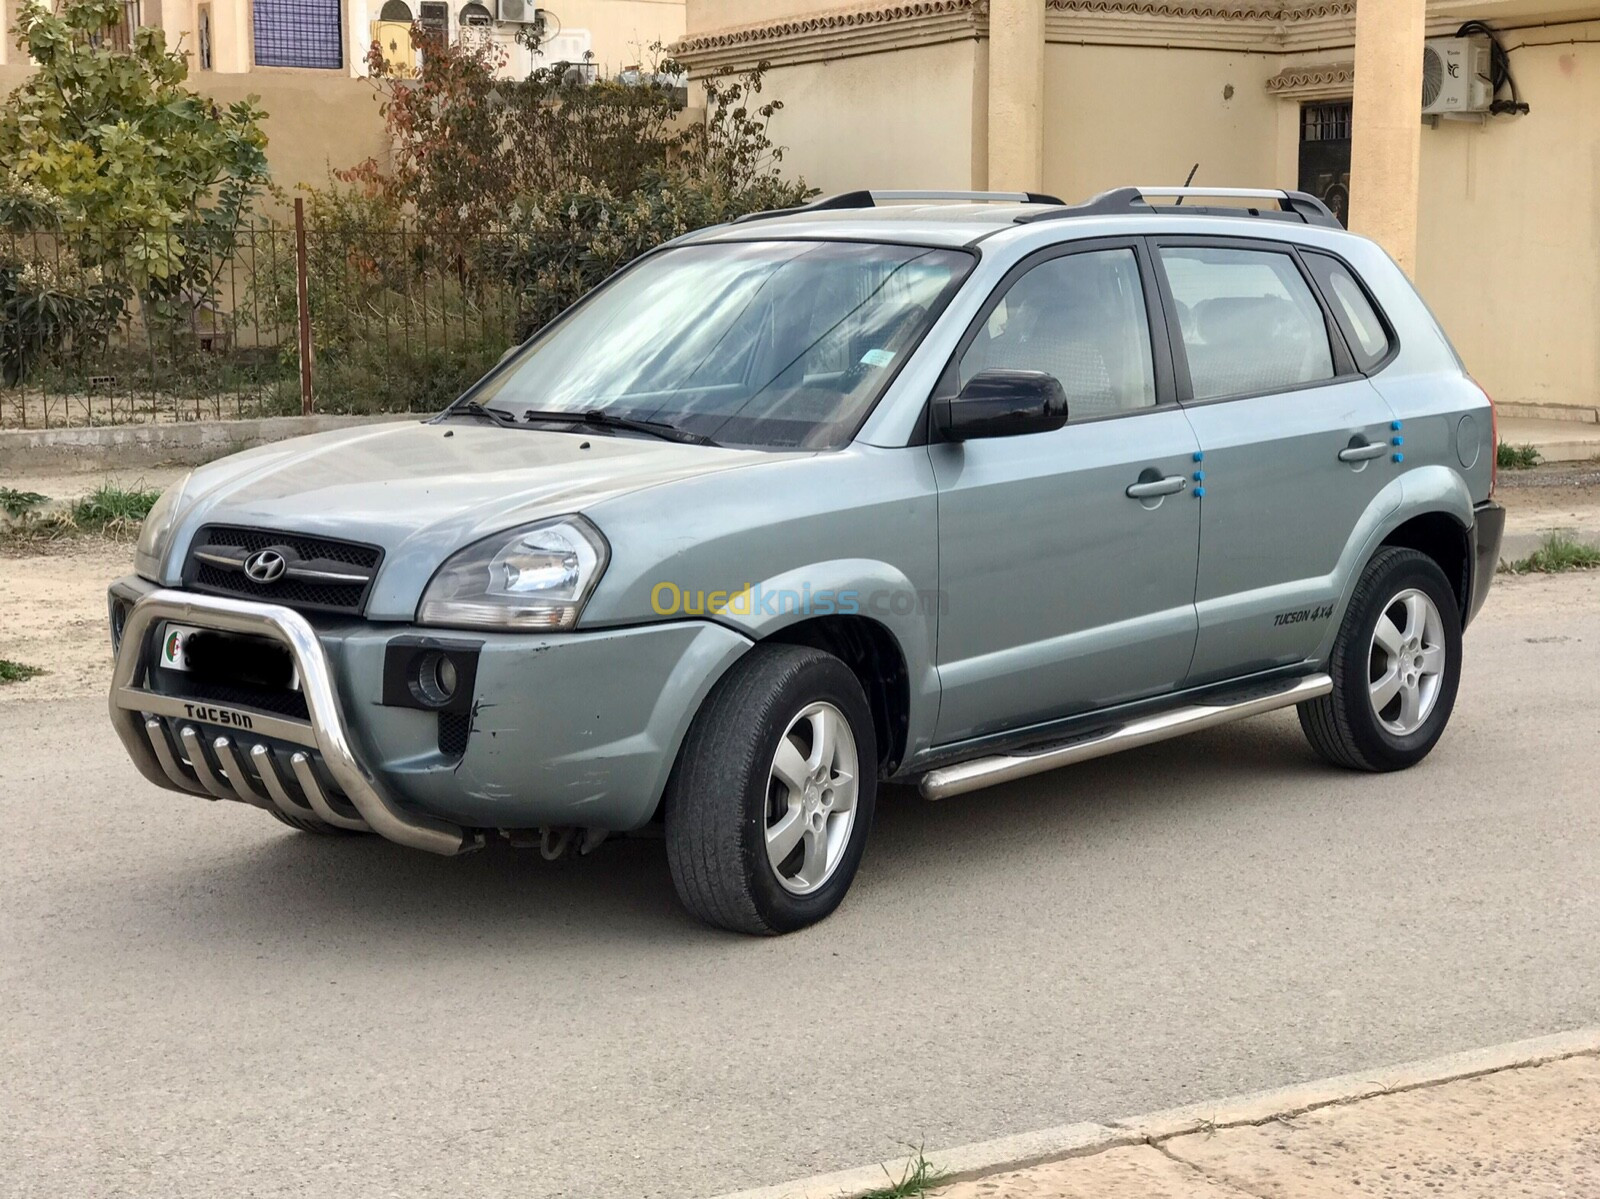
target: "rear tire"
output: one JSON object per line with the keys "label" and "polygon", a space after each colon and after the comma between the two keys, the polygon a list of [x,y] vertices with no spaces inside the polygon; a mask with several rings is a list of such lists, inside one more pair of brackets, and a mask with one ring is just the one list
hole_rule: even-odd
{"label": "rear tire", "polygon": [[1426,555],[1410,549],[1384,548],[1374,555],[1357,584],[1330,656],[1329,671],[1334,685],[1332,693],[1298,706],[1301,726],[1313,748],[1329,762],[1350,769],[1381,772],[1406,769],[1425,758],[1442,735],[1452,712],[1459,682],[1462,646],[1460,615],[1456,597],[1439,566]]}
{"label": "rear tire", "polygon": [[720,680],[696,716],[682,746],[665,795],[665,831],[669,865],[677,893],[687,909],[708,924],[752,935],[780,934],[808,926],[830,915],[845,897],[863,855],[875,805],[878,760],[873,721],[862,686],[841,660],[814,648],[773,644],[756,646]]}

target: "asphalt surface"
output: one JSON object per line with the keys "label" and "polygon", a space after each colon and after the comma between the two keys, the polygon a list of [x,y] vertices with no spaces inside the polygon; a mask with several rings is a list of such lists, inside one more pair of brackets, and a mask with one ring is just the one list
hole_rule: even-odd
{"label": "asphalt surface", "polygon": [[146,785],[124,761],[97,697],[0,706],[0,1196],[695,1196],[868,1162],[919,1142],[932,1149],[1080,1119],[1104,1119],[1600,1022],[1600,783],[1600,576],[1504,584],[1468,638],[1468,663],[1453,727],[1431,760],[1405,776],[1361,777],[1326,769],[1309,754],[1291,714],[1280,714],[938,805],[890,792],[853,896],[825,925],[782,940],[750,940],[702,929],[676,907],[659,842],[618,842],[585,861],[554,867],[511,849],[445,862],[368,839],[332,842],[289,832],[251,809],[184,798]]}

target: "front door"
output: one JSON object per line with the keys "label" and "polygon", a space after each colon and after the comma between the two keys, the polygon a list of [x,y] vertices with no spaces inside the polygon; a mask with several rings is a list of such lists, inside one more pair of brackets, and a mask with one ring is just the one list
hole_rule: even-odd
{"label": "front door", "polygon": [[1191,491],[1198,442],[1174,397],[1164,315],[1145,298],[1156,293],[1143,245],[1130,241],[1083,244],[1029,260],[1011,272],[969,334],[941,389],[955,390],[986,367],[1043,370],[1060,379],[1069,401],[1069,424],[1055,432],[930,446],[939,493],[940,576],[943,599],[937,652],[942,696],[936,740],[944,745],[1177,688],[1187,672],[1195,641],[1194,595],[1200,508]]}
{"label": "front door", "polygon": [[1182,330],[1176,384],[1205,459],[1197,597],[1199,631],[1190,685],[1303,662],[1314,654],[1329,628],[1339,596],[1335,569],[1357,526],[1395,474],[1391,409],[1362,373],[1297,251],[1281,243],[1207,239],[1188,241],[1160,239],[1157,251],[1172,319]]}

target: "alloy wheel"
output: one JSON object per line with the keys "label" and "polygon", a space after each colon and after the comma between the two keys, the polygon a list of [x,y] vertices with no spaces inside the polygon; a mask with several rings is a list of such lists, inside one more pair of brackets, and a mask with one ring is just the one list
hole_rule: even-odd
{"label": "alloy wheel", "polygon": [[1443,621],[1433,599],[1415,588],[1400,592],[1384,608],[1373,633],[1369,662],[1369,691],[1371,704],[1381,726],[1393,736],[1409,736],[1422,727],[1438,702],[1444,678],[1446,655]]}
{"label": "alloy wheel", "polygon": [[778,744],[769,777],[765,830],[767,856],[778,882],[791,893],[802,895],[816,891],[833,876],[846,852],[855,820],[859,776],[856,743],[847,718],[831,704],[820,702],[807,706],[793,719]]}

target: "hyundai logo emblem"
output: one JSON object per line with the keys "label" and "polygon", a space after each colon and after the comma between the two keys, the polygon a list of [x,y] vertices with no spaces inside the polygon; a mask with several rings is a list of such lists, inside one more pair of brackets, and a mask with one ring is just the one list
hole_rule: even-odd
{"label": "hyundai logo emblem", "polygon": [[283,576],[287,568],[286,557],[280,552],[273,549],[264,549],[249,556],[244,563],[244,573],[253,581],[260,584],[272,584]]}

